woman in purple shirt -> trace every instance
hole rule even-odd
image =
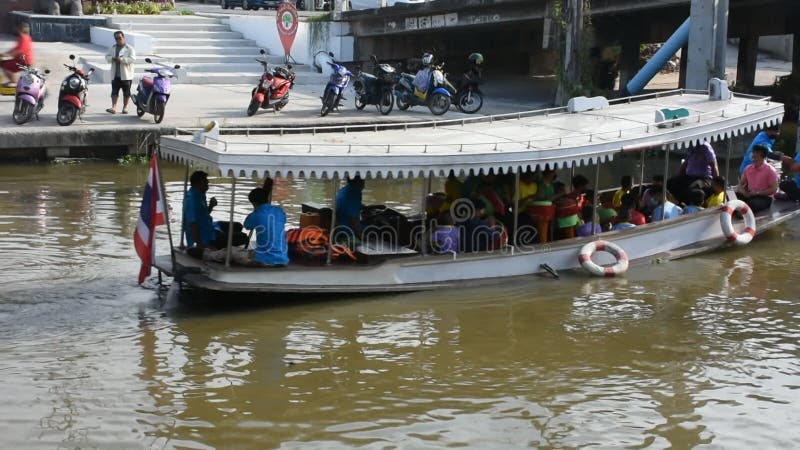
[[[720,175],[714,150],[710,143],[704,142],[690,149],[679,170],[679,174],[667,181],[667,188],[680,202],[687,203],[687,194],[694,189],[700,189],[704,191],[711,188],[711,179]]]

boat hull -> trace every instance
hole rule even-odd
[[[377,292],[404,292],[501,283],[516,279],[529,279],[535,276],[550,276],[545,266],[558,271],[582,270],[577,255],[586,243],[599,239],[614,242],[627,252],[632,265],[675,259],[731,245],[724,237],[720,223],[721,208],[705,211],[631,229],[603,233],[597,236],[565,240],[526,248],[507,248],[489,252],[418,256],[391,258],[375,264],[339,264],[314,266],[291,264],[285,268],[271,269],[239,267],[193,259],[181,251],[176,251],[174,272],[169,256],[158,257],[155,265],[158,269],[169,274],[175,273],[180,281],[191,287],[215,291],[237,292],[290,293],[321,293],[336,294]],[[800,206],[793,202],[776,201],[771,209],[757,215],[757,230],[759,234],[800,213]],[[592,259],[603,266],[613,264],[613,257],[609,253],[599,252]]]

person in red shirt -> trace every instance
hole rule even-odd
[[[19,65],[34,65],[33,54],[33,42],[30,36],[30,29],[28,23],[21,23],[17,30],[19,35],[16,46],[11,50],[0,57],[2,60],[1,66],[5,76],[9,80],[5,85],[12,87],[16,86],[17,78],[17,73],[21,71]]]

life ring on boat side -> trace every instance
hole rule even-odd
[[[603,240],[598,240],[585,244],[581,249],[578,258],[582,267],[594,275],[602,277],[612,277],[623,274],[627,271],[629,263],[628,257],[626,253],[619,245]],[[606,267],[601,266],[593,262],[591,256],[597,251],[605,251],[613,255],[617,261],[614,265]]]
[[[723,207],[720,216],[720,223],[724,236],[728,241],[732,241],[737,245],[746,245],[752,240],[756,233],[756,220],[751,208],[741,200],[735,199],[727,202]],[[745,228],[743,233],[739,233],[733,228],[732,217],[734,211],[738,211],[744,218]]]

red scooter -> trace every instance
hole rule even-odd
[[[260,78],[258,86],[253,89],[251,101],[247,110],[247,115],[252,116],[257,112],[259,108],[271,108],[276,112],[285,107],[289,100],[289,93],[294,84],[295,74],[292,70],[292,66],[282,67],[275,67],[271,73],[267,60],[255,59],[264,67],[264,72]],[[262,49],[261,54],[263,55],[267,53]]]

